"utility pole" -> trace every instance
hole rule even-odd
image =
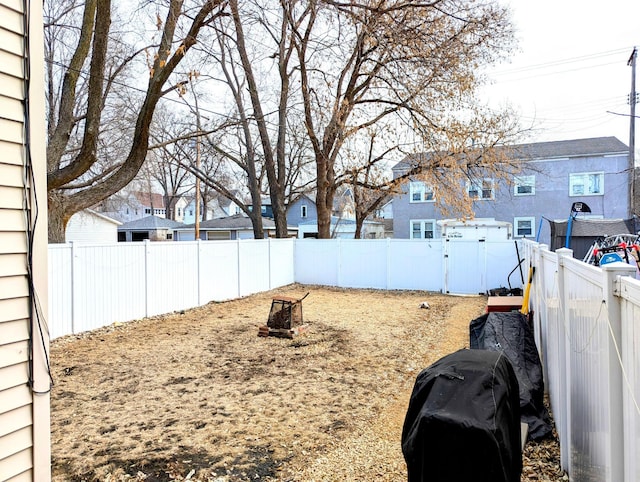
[[[635,180],[636,176],[635,165],[635,107],[637,102],[636,83],[636,69],[637,49],[635,46],[628,62],[628,66],[632,67],[631,90],[629,99],[630,109],[630,126],[629,149],[629,166],[631,178],[630,187],[630,202],[629,204],[631,216],[635,215]]]
[[[194,95],[197,133],[196,138],[196,168],[195,191],[195,240],[200,239],[200,204],[201,200],[200,185],[201,148],[201,133],[202,135],[201,118],[198,103],[198,97],[193,86],[193,77],[197,78],[199,74],[198,72],[189,72],[189,82],[191,83],[192,91]]]

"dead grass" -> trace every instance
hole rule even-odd
[[[213,303],[184,313],[146,319],[53,341],[51,355],[56,385],[52,394],[52,444],[54,481],[190,480],[195,481],[406,481],[406,470],[400,447],[401,426],[417,372],[449,353],[468,345],[468,322],[483,312],[487,300],[482,297],[452,297],[433,293],[335,289],[323,287],[292,285],[282,289],[224,303]],[[265,324],[273,295],[300,297],[310,291],[302,305],[309,332],[292,340],[257,337],[258,326]],[[431,309],[419,309],[420,302],[428,300]],[[526,478],[522,480],[563,480],[559,478]]]

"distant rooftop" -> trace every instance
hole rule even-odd
[[[502,147],[498,149],[507,149],[512,152],[514,158],[522,160],[553,159],[557,158],[578,157],[610,155],[616,154],[627,155],[629,147],[615,137],[599,137],[593,138],[520,144]],[[429,157],[429,153],[417,154],[409,155],[395,165],[392,169],[406,169],[410,164],[411,160],[419,156]]]
[[[167,229],[173,229],[181,227],[184,227],[184,224],[179,222],[151,215],[146,217],[125,223],[118,227],[118,230],[122,231],[131,230],[144,230]]]

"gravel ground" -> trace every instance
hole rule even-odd
[[[52,452],[54,481],[189,481],[202,482],[265,481],[269,482],[356,481],[407,481],[400,443],[402,425],[415,378],[419,371],[443,356],[468,345],[468,323],[485,311],[485,297],[455,297],[432,293],[409,291],[346,290],[315,286],[294,285],[224,303],[213,303],[185,312],[114,325],[93,332],[55,339],[50,350],[56,384],[52,394]],[[258,327],[265,324],[273,296],[301,297],[309,291],[303,305],[307,333],[291,339],[257,337]],[[540,443],[526,443],[522,482],[568,480],[560,469],[557,440],[550,439]],[[422,301],[428,301],[430,309],[419,308]]]

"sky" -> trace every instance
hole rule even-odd
[[[628,95],[631,91],[631,67],[627,65],[635,45],[640,48],[640,0],[610,0],[606,2],[590,0],[500,0],[510,7],[519,44],[509,63],[503,63],[488,71],[491,85],[484,89],[483,98],[492,106],[501,106],[508,103],[520,114],[522,126],[534,128],[527,142],[535,142],[613,136],[628,145],[630,132]],[[636,104],[636,115],[640,115],[640,104]],[[640,126],[640,118],[636,123],[636,137]],[[640,90],[640,86],[636,80],[636,90]],[[637,67],[640,71],[640,58]]]

